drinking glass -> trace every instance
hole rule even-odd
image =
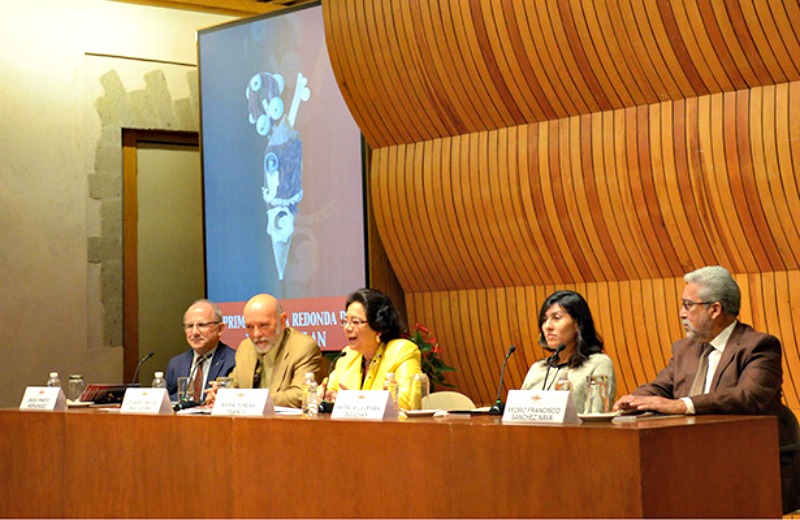
[[[77,402],[79,401],[85,387],[84,381],[82,375],[78,374],[73,374],[69,376],[68,387],[68,393],[67,397],[70,401]]]
[[[584,410],[584,414],[595,414],[608,413],[610,410],[610,406],[608,392],[608,376],[602,375],[596,375],[592,376],[587,376],[587,395]]]
[[[411,410],[419,410],[423,409],[424,398],[428,396],[430,392],[430,385],[428,376],[424,373],[416,374],[412,377],[411,386]]]
[[[182,376],[177,378],[177,390],[178,402],[187,402],[193,400],[193,396],[192,392],[190,388],[190,378],[188,377]]]

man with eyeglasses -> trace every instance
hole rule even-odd
[[[615,403],[614,410],[637,413],[647,411],[669,414],[735,414],[776,415],[779,421],[779,442],[782,447],[800,442],[797,419],[781,401],[782,369],[782,349],[780,341],[774,336],[756,331],[750,326],[738,321],[741,297],[739,286],[725,268],[718,266],[707,266],[684,275],[685,284],[679,313],[687,336],[672,345],[672,359],[653,381],[641,386]],[[781,456],[782,487],[785,512],[800,507],[798,484],[800,459],[797,454],[788,453]]]
[[[222,312],[216,304],[208,300],[202,299],[193,302],[184,314],[183,327],[190,350],[172,358],[168,364],[166,373],[167,387],[172,400],[177,402],[177,381],[179,377],[189,377],[189,395],[192,401],[202,404],[205,394],[204,390],[218,377],[228,376],[235,366],[235,351],[220,341],[220,336],[225,327],[222,321]]]
[[[287,314],[283,310],[278,300],[269,294],[259,294],[250,299],[244,307],[243,314],[248,337],[240,343],[236,351],[236,365],[231,375],[235,388],[268,388],[275,406],[293,407],[298,408],[302,405],[302,389],[306,372],[314,373],[319,381],[322,355],[316,341],[310,336],[302,333],[286,325]],[[206,399],[206,403],[213,403],[217,386],[213,384]]]

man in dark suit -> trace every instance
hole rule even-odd
[[[184,314],[183,326],[187,342],[191,349],[171,359],[168,364],[166,377],[168,390],[172,400],[177,401],[177,379],[182,376],[189,377],[189,393],[195,402],[203,402],[206,388],[219,377],[228,377],[235,365],[235,351],[220,341],[220,336],[225,327],[219,307],[214,303],[207,300],[198,300],[193,303]]]
[[[775,336],[755,331],[751,326],[740,323],[737,318],[740,308],[740,289],[727,270],[718,265],[698,269],[685,275],[680,313],[686,337],[674,343],[672,349],[672,359],[653,381],[641,386],[615,403],[614,410],[631,411],[653,411],[668,414],[742,414],[775,415],[779,417],[780,445],[795,443],[797,434],[788,425],[785,414],[792,412],[781,403],[782,368],[781,361],[782,352],[780,342]],[[787,494],[794,484],[788,480],[790,466],[798,462],[781,460],[784,492],[784,508],[790,507]]]

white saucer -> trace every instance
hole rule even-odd
[[[608,422],[619,416],[621,414],[618,412],[608,412],[610,413],[590,414],[577,414],[580,419],[584,422]]]
[[[80,408],[87,407],[91,406],[94,403],[90,401],[73,401],[67,400],[67,403],[68,407],[73,408]]]
[[[410,418],[431,417],[437,412],[441,410],[437,409],[428,409],[426,410],[406,410],[405,412],[406,416]]]

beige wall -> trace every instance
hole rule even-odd
[[[195,30],[227,21],[230,17],[131,5],[101,0],[25,0],[3,10],[0,20],[0,243],[0,360],[0,407],[17,406],[26,386],[44,384],[48,371],[58,370],[64,379],[68,373],[81,371],[89,382],[115,382],[122,379],[120,253],[118,232],[121,228],[119,127],[197,130]],[[160,111],[162,104],[170,109],[166,115]]]

